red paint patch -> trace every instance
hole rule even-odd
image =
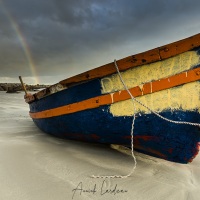
[[[158,137],[154,136],[134,136],[134,141],[137,140],[150,141],[158,141]],[[131,136],[124,136],[124,139],[131,139]]]
[[[99,140],[101,138],[95,134],[90,134],[90,137],[95,140]]]
[[[173,151],[173,150],[171,147],[169,150],[168,148],[168,151],[171,155]]]
[[[195,149],[193,150],[193,154],[194,154],[192,158],[189,160],[185,160],[188,162],[192,162],[193,160],[197,155],[200,149],[200,142],[198,142]]]

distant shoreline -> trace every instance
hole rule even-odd
[[[20,83],[0,83],[0,91],[6,91],[8,93],[13,93],[21,91],[23,91],[23,89]],[[49,87],[49,85],[41,84],[33,85],[25,84],[25,86],[28,92],[29,91],[35,91]]]

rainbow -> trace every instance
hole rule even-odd
[[[20,29],[19,25],[18,24],[12,15],[8,10],[4,4],[3,5],[3,0],[0,0],[0,4],[4,11],[8,19],[11,24],[12,28],[16,34],[24,52],[24,54],[27,60],[28,65],[30,69],[31,73],[34,78],[35,83],[33,84],[36,84],[40,82],[39,77],[37,74],[35,65],[32,57],[31,50],[25,37]]]

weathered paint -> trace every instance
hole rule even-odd
[[[171,111],[179,109],[180,110],[187,111],[192,110],[196,110],[200,113],[200,82],[198,81],[196,82],[190,83],[177,87],[171,88],[167,90],[164,90],[150,94],[139,97],[137,99],[144,104],[150,108],[154,111],[159,112],[161,112],[167,109],[170,109]],[[148,113],[152,112],[148,110],[137,102],[135,104],[135,108],[134,108],[132,100],[127,100],[115,103],[110,106],[110,113],[114,116],[132,116],[135,110],[135,113]]]
[[[197,52],[195,51],[190,51],[165,60],[138,67],[133,68],[121,73],[121,75],[128,88],[131,88],[140,85],[141,89],[142,89],[143,84],[146,83],[150,82],[154,80],[157,80],[177,74],[190,69],[200,64],[200,58]],[[118,74],[114,74],[111,76],[109,76],[101,79],[102,92],[103,94],[121,90],[125,89],[124,88],[119,78]]]
[[[63,138],[110,144],[111,143],[121,144],[123,145],[130,146],[130,134],[132,119],[133,118],[128,116],[124,117],[114,117],[109,112],[109,106],[103,106],[98,108],[61,116],[57,117],[42,119],[34,119],[34,121],[39,128],[45,132]],[[152,114],[146,114],[140,116],[138,115],[135,122],[134,135],[134,142],[136,150],[141,152],[172,161],[183,163],[191,161],[198,151],[200,137],[199,128],[187,125],[178,125],[169,123]],[[172,112],[169,110],[161,113],[162,116],[175,120],[190,121],[198,123],[200,120],[199,114],[195,111],[189,111],[185,112],[178,110]]]
[[[96,79],[97,80],[93,80],[84,84],[77,85],[76,87],[72,87],[65,90],[63,90],[57,93],[55,93],[47,97],[43,98],[38,101],[32,102],[31,105],[31,112],[39,112],[51,109],[56,108],[63,106],[68,105],[79,102],[89,99],[93,97],[100,96],[101,94],[101,89],[100,80]]]
[[[84,93],[79,97],[78,93],[76,93],[76,100],[73,96],[69,96],[69,98],[64,98],[66,94],[70,95],[70,90],[72,93],[73,89],[63,90],[60,94],[56,95],[52,95],[46,100],[45,98],[40,101],[33,102],[31,108],[30,116],[33,118],[44,118],[62,115],[77,112],[88,109],[96,108],[100,106],[111,104],[129,99],[130,99],[130,95],[128,94],[126,90],[108,94],[100,96],[96,96],[100,90],[97,86],[94,93],[88,91],[87,89],[91,82],[89,82],[75,87],[74,86],[76,92],[80,90],[81,92],[86,91],[88,92]],[[187,72],[187,77],[185,72],[167,78],[152,82],[144,84],[141,91],[141,86],[139,86],[130,89],[130,91],[135,98],[142,95],[160,91],[180,85],[192,82],[196,80],[200,80],[200,68],[196,68]],[[88,99],[78,102],[76,102],[79,99],[85,99],[87,95]],[[72,99],[75,100],[76,103],[68,104]],[[97,83],[93,85],[93,88],[100,83],[96,79]],[[54,100],[56,102],[53,104],[47,102]],[[58,107],[49,108],[49,105],[54,106]],[[89,99],[93,94],[95,97]],[[113,114],[117,114],[114,111]],[[118,110],[121,112],[121,110],[117,109]],[[80,89],[83,88],[83,90]]]

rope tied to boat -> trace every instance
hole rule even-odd
[[[93,174],[92,178],[127,178],[131,176],[136,168],[137,164],[137,162],[136,158],[134,154],[134,146],[133,142],[134,136],[134,126],[136,117],[135,110],[135,102],[139,103],[141,105],[147,109],[158,117],[170,123],[178,124],[182,124],[194,126],[200,127],[200,125],[199,123],[195,123],[184,121],[177,121],[169,119],[165,117],[164,117],[157,112],[152,110],[151,108],[144,104],[133,96],[128,88],[125,83],[122,77],[117,64],[116,60],[114,60],[115,67],[119,76],[121,82],[126,90],[130,96],[134,106],[134,110],[132,123],[131,132],[131,151],[132,157],[134,161],[134,165],[133,165],[132,169],[129,174],[125,175],[120,175],[102,176],[94,176]]]
[[[144,104],[140,101],[134,97],[133,97],[131,93],[125,84],[124,80],[122,78],[121,73],[120,73],[117,65],[116,60],[114,60],[115,66],[119,75],[121,81],[127,91],[133,100],[135,101],[144,107],[157,116],[162,119],[171,123],[178,124],[184,124],[193,126],[197,126],[200,127],[200,124],[199,123],[195,123],[184,121],[177,121],[169,119],[165,117],[164,117],[158,113],[159,112],[154,111],[146,105]]]
[[[135,99],[129,90],[124,81],[122,77],[120,72],[119,71],[116,61],[117,60],[114,60],[115,66],[118,73],[120,79],[124,87],[127,91],[131,98],[133,103],[134,111],[131,127],[131,153],[134,163],[132,169],[129,174],[125,175],[116,175],[102,176],[98,176],[92,175],[92,178],[127,178],[131,176],[136,168],[137,164],[137,162],[136,158],[134,154],[134,142],[133,144],[134,136],[134,126],[136,117],[135,112],[136,109],[135,104]]]

